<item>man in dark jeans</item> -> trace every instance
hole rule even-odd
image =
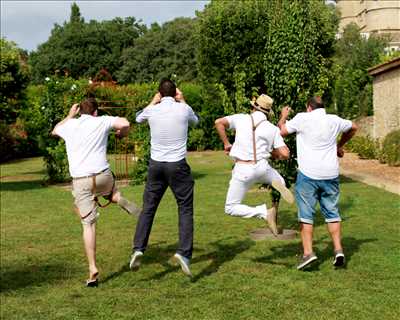
[[[147,246],[156,210],[168,186],[170,187],[177,201],[179,214],[179,248],[173,258],[181,267],[183,272],[188,276],[192,275],[189,267],[193,246],[193,195],[194,181],[192,177],[190,168],[186,161],[186,149],[188,124],[197,124],[198,119],[191,107],[186,104],[182,94],[171,80],[165,79],[160,82],[159,91],[154,97],[150,105],[137,115],[136,120],[139,124],[147,120],[150,127],[151,137],[151,158],[149,163],[147,180],[143,197],[143,210],[138,221],[134,238],[133,252],[130,262],[130,269],[135,271],[139,268],[141,258]]]

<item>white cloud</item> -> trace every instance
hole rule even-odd
[[[61,24],[65,21],[69,19],[71,5],[74,1],[19,1],[1,0],[1,36],[6,38],[15,42],[21,47],[28,50],[35,50],[38,44],[45,42],[48,38],[55,23]],[[132,16],[148,25],[155,22],[162,23],[181,16],[188,17],[195,17],[195,10],[202,10],[209,1],[182,0],[178,1],[101,1],[90,0],[92,1],[76,1],[85,20],[110,20],[116,17],[123,17]]]

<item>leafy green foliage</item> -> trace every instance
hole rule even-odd
[[[378,140],[375,140],[368,136],[354,136],[345,146],[346,150],[356,153],[360,156],[361,159],[377,159],[380,153],[380,145]]]
[[[0,118],[8,124],[15,122],[23,105],[24,91],[30,79],[30,69],[26,62],[26,57],[22,50],[17,47],[15,43],[8,41],[4,38],[0,38]]]
[[[336,105],[336,109],[339,115],[348,118],[354,118],[358,116],[363,116],[372,115],[373,111],[372,100],[372,79],[368,74],[367,69],[377,64],[381,61],[385,46],[387,45],[387,39],[382,38],[372,35],[367,39],[360,35],[358,26],[354,24],[349,24],[344,30],[342,37],[336,42],[335,67],[336,78],[334,88],[334,100]]]
[[[338,18],[333,7],[325,5],[324,1],[306,1],[272,0],[268,1],[251,0],[247,1],[212,1],[200,15],[197,32],[198,42],[198,63],[202,78],[218,83],[224,102],[225,111],[234,112],[246,112],[249,107],[249,98],[256,93],[266,93],[274,99],[275,109],[285,104],[290,104],[295,114],[303,109],[308,96],[316,95],[329,96],[329,86],[332,81],[332,74],[330,70],[335,36],[338,24]],[[274,163],[290,184],[295,181],[296,166],[294,137],[289,137],[287,142],[293,154],[288,161]]]
[[[132,46],[124,50],[122,57],[123,64],[117,75],[118,82],[127,83],[138,82],[140,83],[158,81],[164,78],[172,78],[173,80],[188,81],[194,80],[197,76],[197,72],[195,56],[195,42],[193,29],[195,21],[189,18],[179,18],[161,25],[155,24],[139,38],[135,40]]]
[[[132,45],[134,40],[140,36],[144,31],[146,27],[138,22],[132,17],[124,18],[116,18],[112,20],[99,22],[92,20],[87,24],[81,16],[77,5],[73,3],[72,7],[70,21],[66,22],[62,25],[55,25],[48,40],[39,46],[37,50],[30,55],[30,62],[32,66],[34,82],[42,83],[46,77],[56,74],[68,75],[74,78],[85,77],[94,77],[102,68],[106,68],[110,74],[114,74],[121,66],[121,55],[123,50]]]
[[[381,161],[386,163],[391,166],[400,166],[400,130],[396,130],[391,132],[385,137],[385,138],[382,144],[381,158],[380,159]]]

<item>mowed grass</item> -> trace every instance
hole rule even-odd
[[[195,180],[195,248],[192,263],[193,280],[186,278],[178,268],[169,265],[168,261],[177,248],[177,208],[171,192],[167,192],[159,207],[150,239],[150,245],[144,256],[142,267],[138,272],[131,272],[128,267],[136,221],[113,205],[102,211],[98,227],[98,265],[100,269],[101,280],[99,288],[85,288],[83,285],[87,275],[87,267],[82,245],[80,224],[72,209],[72,196],[67,188],[59,186],[43,187],[40,182],[44,174],[40,158],[22,160],[1,165],[1,319],[398,319],[400,293],[399,196],[342,177],[340,206],[343,218],[343,242],[348,263],[346,269],[336,270],[331,265],[332,249],[322,218],[317,221],[315,232],[315,250],[319,258],[315,267],[305,272],[299,272],[295,268],[300,250],[300,240],[284,241],[251,241],[249,231],[265,226],[261,220],[246,220],[224,215],[224,201],[230,177],[231,161],[220,152],[190,153],[189,158]],[[282,203],[279,219],[282,228],[297,228],[296,207]],[[258,204],[264,201],[271,202],[266,192],[249,192],[245,203]],[[143,186],[122,188],[125,195],[141,204]]]

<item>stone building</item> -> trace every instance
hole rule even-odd
[[[336,4],[341,14],[341,18],[339,28],[339,32],[343,32],[344,27],[351,22],[356,23],[360,28],[361,34],[368,38],[370,34],[387,34],[390,38],[389,51],[400,50],[400,0],[336,0]]]
[[[368,70],[368,72],[373,78],[373,108],[374,108],[372,136],[377,139],[382,139],[391,131],[400,129],[400,57],[399,57],[373,67]]]

